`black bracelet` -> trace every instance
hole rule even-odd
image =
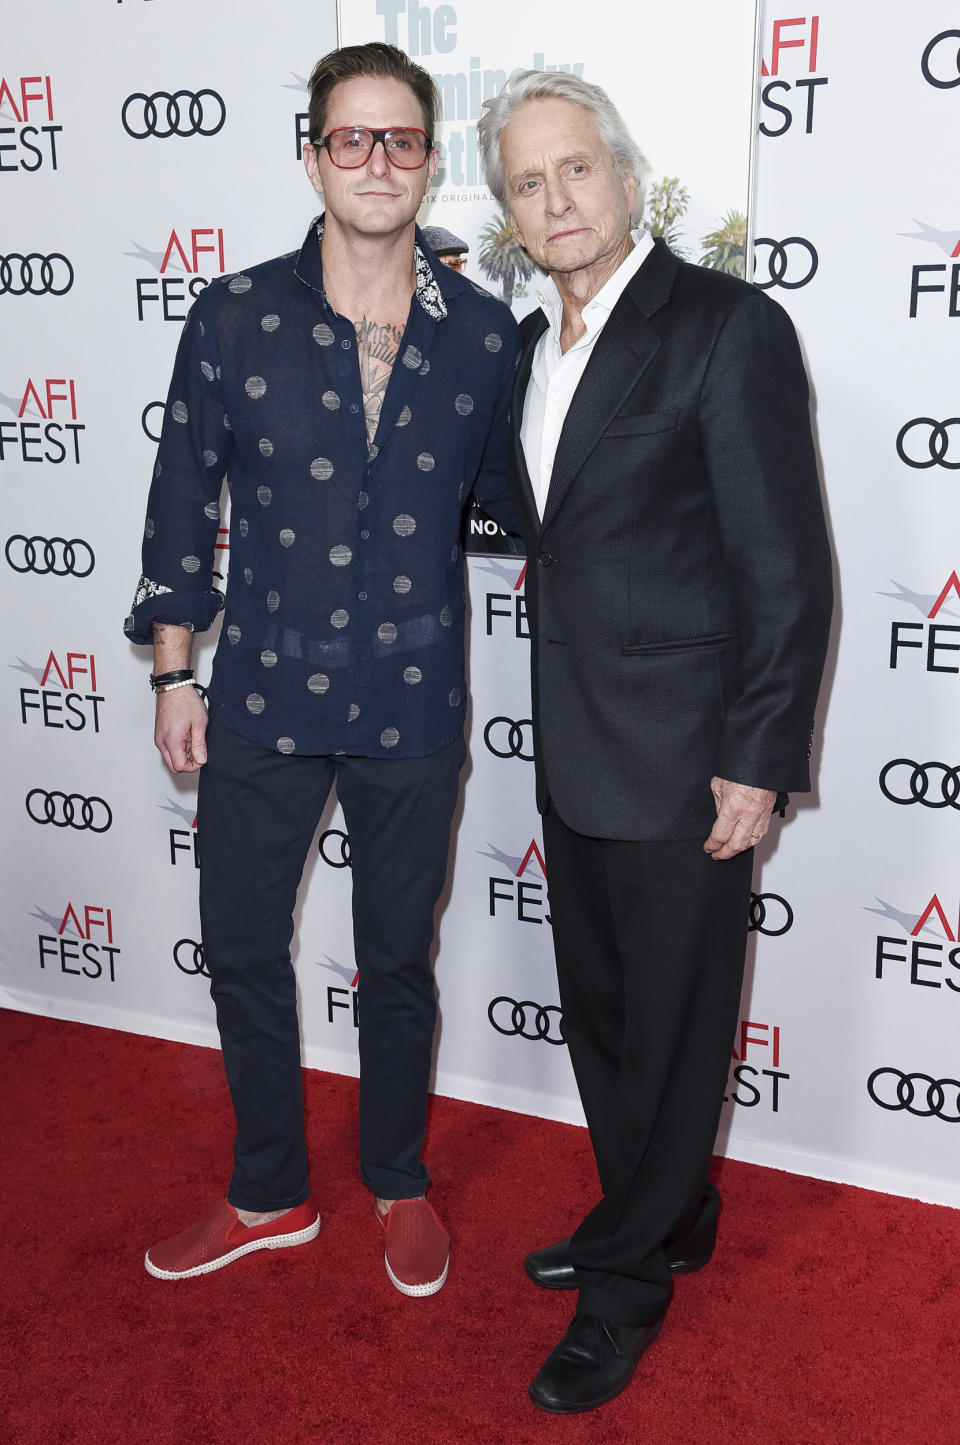
[[[180,682],[191,681],[194,677],[193,669],[178,669],[159,674],[149,674],[149,685],[155,693],[159,688]]]

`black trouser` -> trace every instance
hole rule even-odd
[[[581,1279],[579,1309],[624,1323],[646,1324],[658,1316],[670,1299],[671,1279],[663,1242],[685,1236],[710,1202],[706,1184],[735,1032],[743,971],[753,851],[719,863],[702,852],[702,839],[672,842],[624,842],[583,837],[567,828],[552,809],[544,818],[544,838],[564,1028],[596,1158],[603,1197],[572,1236],[571,1254]]]
[[[358,973],[360,1079],[359,1114],[361,1175],[372,1192],[387,1199],[422,1196],[430,1178],[420,1159],[436,1011],[434,982],[428,956],[433,933],[433,914],[446,874],[450,827],[465,749],[461,738],[429,757],[388,759],[282,755],[241,737],[212,717],[208,731],[208,761],[200,773],[198,803],[201,925],[227,1076],[236,1116],[235,1167],[228,1198],[235,1207],[264,1212],[294,1206],[308,1198],[296,984],[289,953],[296,896],[307,853],[334,780],[351,842],[355,955]]]

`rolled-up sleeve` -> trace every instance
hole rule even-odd
[[[219,498],[233,444],[231,426],[223,397],[214,297],[205,292],[192,307],[181,337],[166,406],[148,502],[142,549],[142,572],[124,631],[130,640],[143,645],[152,642],[152,623],[163,622],[202,632],[210,626],[223,606],[223,595],[213,588],[213,568],[220,515]]]

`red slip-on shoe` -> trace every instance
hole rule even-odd
[[[404,1295],[416,1297],[428,1296],[440,1290],[446,1281],[449,1261],[449,1235],[426,1199],[402,1199],[395,1202],[384,1216],[374,1202],[375,1212],[384,1230],[384,1254],[386,1271],[392,1283]]]
[[[234,1207],[225,1200],[220,1201],[205,1218],[178,1234],[153,1246],[147,1251],[144,1261],[147,1272],[160,1280],[190,1278],[214,1271],[255,1250],[284,1248],[305,1243],[315,1238],[320,1229],[320,1217],[310,1199],[275,1219],[258,1226],[247,1226],[240,1220]]]

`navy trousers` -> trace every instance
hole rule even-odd
[[[208,761],[200,772],[198,802],[201,926],[226,1071],[236,1116],[235,1167],[227,1199],[237,1208],[263,1212],[295,1206],[309,1196],[295,974],[289,953],[297,891],[307,854],[332,785],[335,781],[351,845],[355,958],[357,964],[360,1068],[359,1127],[362,1178],[375,1195],[390,1199],[422,1196],[430,1180],[421,1158],[436,1009],[434,981],[428,955],[434,931],[433,915],[446,875],[450,829],[465,750],[462,737],[428,757],[391,759],[282,755],[233,733],[212,715],[208,731]]]
[[[660,1316],[673,1290],[663,1244],[680,1240],[694,1254],[710,1246],[720,1200],[707,1181],[736,1027],[744,964],[753,850],[719,863],[704,853],[701,840],[630,842],[585,837],[567,828],[551,807],[542,820],[563,1025],[597,1163],[602,1196],[572,1236],[571,1255],[581,1280],[579,1310],[627,1324],[648,1324]]]

